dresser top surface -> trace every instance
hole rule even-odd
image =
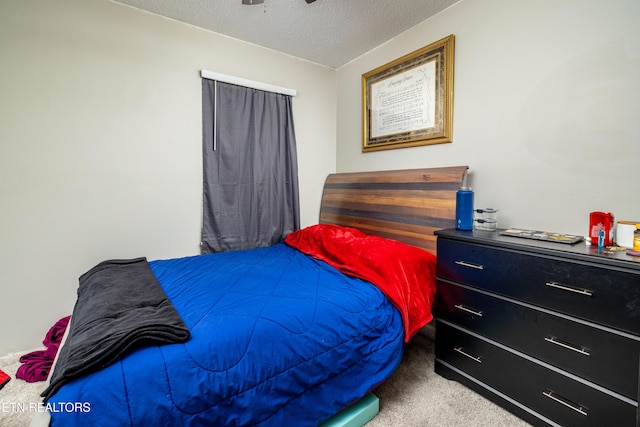
[[[435,231],[436,236],[477,243],[509,249],[530,251],[535,253],[561,257],[567,257],[584,261],[605,264],[640,271],[640,258],[629,255],[624,251],[612,251],[592,245],[588,245],[583,241],[573,244],[561,243],[501,235],[502,228],[495,231],[485,231],[481,230],[465,231],[453,229]]]

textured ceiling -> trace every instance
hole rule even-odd
[[[288,54],[333,68],[339,67],[443,10],[460,0],[318,0],[308,5],[304,0],[264,0],[264,4],[252,5],[243,5],[241,0],[112,0],[130,6]]]

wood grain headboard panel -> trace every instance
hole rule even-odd
[[[456,193],[461,186],[468,166],[453,167],[329,174],[325,183],[320,210],[320,223],[331,223],[361,229],[364,233],[390,238],[436,253],[436,238],[433,234],[435,230],[455,227],[455,215]]]

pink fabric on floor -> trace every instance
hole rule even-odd
[[[45,350],[39,350],[23,355],[19,360],[22,364],[18,369],[15,376],[28,382],[36,382],[46,380],[48,376],[59,347],[71,316],[67,316],[59,320],[53,325],[44,338],[43,343],[46,348]]]

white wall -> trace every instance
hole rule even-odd
[[[334,70],[104,0],[1,0],[0,5],[0,264],[0,286],[3,305],[0,311],[0,354],[39,347],[49,327],[58,319],[72,312],[78,276],[103,259],[145,256],[149,259],[186,256],[198,253],[201,218],[201,91],[199,70],[206,69],[296,89],[299,95],[293,100],[298,149],[302,225],[317,223],[322,185],[327,174],[335,171],[336,97],[336,74]]]
[[[147,256],[150,260],[198,253],[201,200],[201,105],[199,70],[203,68],[296,89],[294,117],[297,130],[303,227],[316,222],[324,177],[335,170],[353,171],[469,164],[478,206],[500,208],[500,224],[585,234],[590,210],[612,211],[618,219],[640,220],[640,204],[637,200],[640,122],[640,3],[636,0],[538,0],[534,1],[464,0],[336,71],[104,0],[1,0],[0,5],[0,284],[4,303],[0,315],[0,354],[37,347],[53,322],[72,311],[78,276],[103,259]],[[450,34],[456,35],[454,122],[454,143],[361,154],[361,74]]]
[[[640,3],[636,0],[547,0],[525,1],[489,0],[464,0],[338,70],[338,123],[337,168],[339,172],[468,164],[477,207],[498,207],[501,226],[530,228],[581,234],[587,234],[589,211],[611,211],[620,220],[640,220],[640,205],[638,189],[640,166]],[[361,74],[451,34],[455,35],[455,79],[453,143],[361,154]]]

